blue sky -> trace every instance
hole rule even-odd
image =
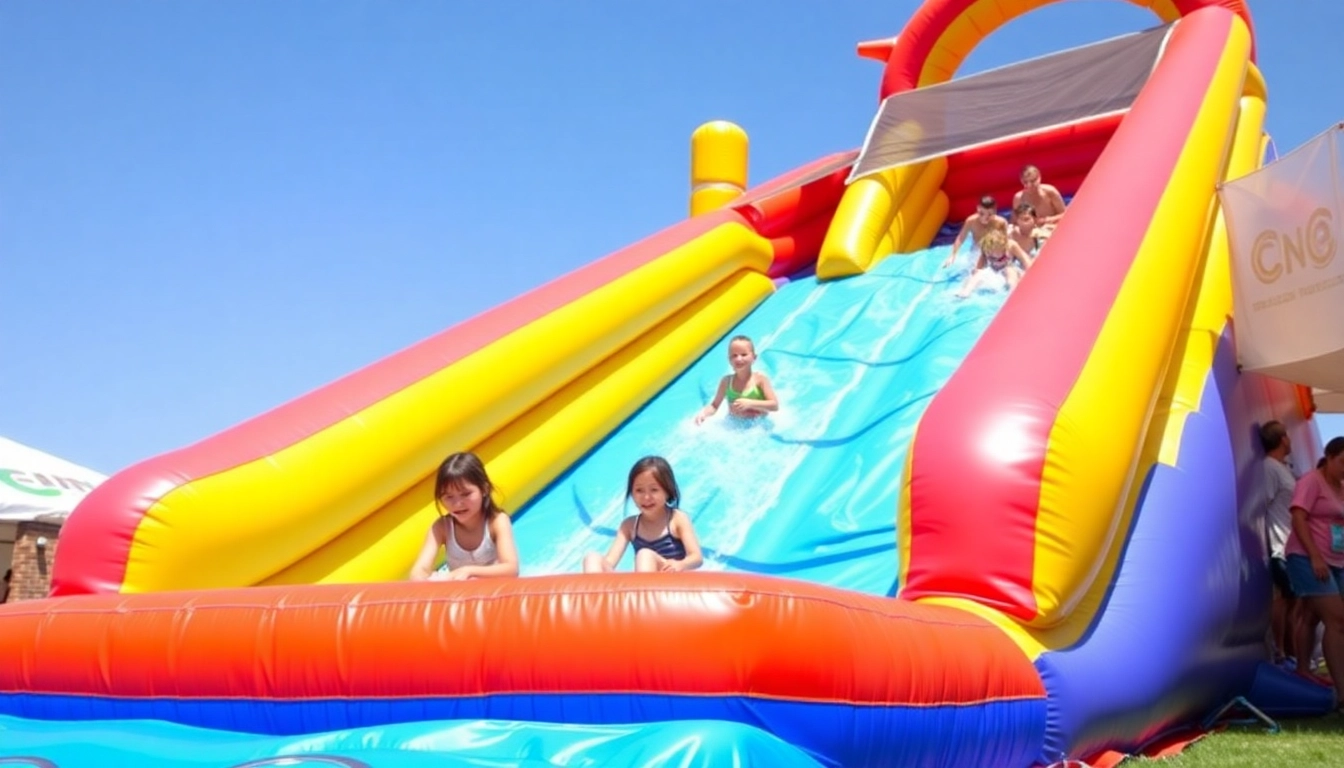
[[[778,0],[398,2],[222,0],[185,3],[5,0],[0,18],[0,434],[105,472],[192,443],[339,377],[677,221],[686,214],[689,134],[701,122],[722,117],[743,124],[752,138],[752,180],[759,182],[830,152],[859,145],[875,108],[880,65],[855,56],[854,42],[897,33],[917,3]],[[1253,0],[1263,69],[1271,88],[1269,127],[1283,150],[1344,119],[1344,88],[1318,86],[1344,74],[1344,2]],[[1152,25],[1148,11],[1114,0],[1051,5],[1009,25],[981,44],[962,71],[975,71]]]

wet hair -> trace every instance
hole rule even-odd
[[[1260,440],[1264,451],[1268,453],[1279,448],[1283,441],[1287,436],[1287,431],[1285,426],[1280,422],[1276,420],[1272,420],[1260,426],[1259,433]]]
[[[736,335],[730,339],[729,343],[730,345],[735,342],[745,342],[751,347],[753,355],[756,352],[753,340],[749,337],[745,335]]]
[[[1038,179],[1041,175],[1039,168],[1034,165],[1029,164],[1024,166],[1019,175],[1019,179],[1023,176],[1030,174],[1034,174]]]
[[[680,497],[680,492],[672,468],[665,458],[658,456],[645,456],[637,461],[630,470],[627,485],[627,496],[632,497],[636,478],[641,474],[647,471],[651,471],[655,480],[667,496],[667,504],[669,508],[677,507]]]
[[[1014,209],[1015,216],[1019,216],[1025,213],[1030,215],[1035,218],[1037,215],[1036,209],[1030,203],[1022,202],[1017,205]]]
[[[979,201],[979,208],[985,209],[989,209],[997,211],[997,203],[995,199],[992,195],[983,195]]]
[[[494,515],[502,511],[496,504],[493,497],[495,489],[487,474],[483,462],[472,452],[460,452],[449,455],[440,465],[435,477],[434,501],[436,509],[443,515],[442,499],[449,490],[468,484],[478,487],[482,493],[481,511],[486,520],[492,519]]]
[[[1007,249],[1008,241],[1007,235],[1001,230],[996,228],[985,234],[980,240],[979,245],[981,251],[992,250],[996,252]]]
[[[1324,459],[1332,459],[1344,452],[1344,436],[1337,436],[1325,444],[1324,451]]]

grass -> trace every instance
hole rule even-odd
[[[1344,767],[1344,716],[1333,714],[1322,718],[1282,721],[1280,733],[1270,733],[1263,727],[1238,725],[1205,737],[1174,757],[1125,761],[1125,766],[1143,766],[1167,768],[1244,768],[1250,766],[1337,766]]]

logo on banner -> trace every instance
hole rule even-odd
[[[94,484],[87,481],[13,469],[0,468],[0,484],[25,493],[37,496],[59,496],[64,491],[74,491],[78,493],[86,494],[94,488]]]
[[[1291,275],[1295,269],[1323,268],[1329,265],[1339,249],[1334,230],[1333,214],[1328,208],[1319,207],[1308,217],[1305,228],[1301,227],[1290,233],[1272,229],[1263,230],[1254,240],[1250,256],[1252,270],[1259,281],[1265,284],[1272,284],[1285,275]]]

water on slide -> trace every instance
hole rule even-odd
[[[780,411],[756,422],[727,417],[725,407],[701,426],[694,425],[694,413],[711,400],[721,377],[729,372],[726,337],[516,515],[515,525],[524,575],[577,571],[586,551],[605,552],[621,520],[636,511],[624,496],[628,470],[639,457],[655,453],[669,459],[683,494],[679,507],[690,515],[705,551],[706,569],[744,571],[790,577],[878,595],[895,594],[897,567],[895,513],[907,448],[920,415],[978,339],[1007,294],[1001,289],[983,290],[963,301],[955,297],[969,262],[963,253],[957,268],[942,269],[946,246],[884,260],[868,274],[829,283],[807,278],[786,283],[728,334],[751,336],[758,352],[757,368],[771,376],[781,404]],[[628,548],[620,568],[630,569],[634,556]]]

